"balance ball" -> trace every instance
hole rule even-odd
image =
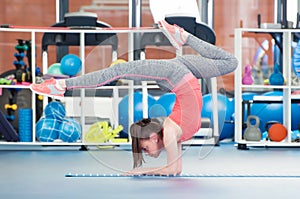
[[[160,104],[155,104],[151,106],[149,110],[149,118],[165,117],[168,115],[166,109]]]
[[[251,107],[251,114],[256,115],[259,117],[261,122],[260,127],[261,131],[265,131],[265,124],[269,121],[278,121],[279,123],[283,123],[283,107],[282,103],[254,103]],[[291,124],[292,130],[294,130],[298,129],[298,125],[300,122],[299,111],[300,113],[300,104],[298,103],[292,103],[291,107],[292,111],[291,116]],[[283,92],[281,91],[272,91],[261,94],[264,96],[283,96]]]
[[[77,56],[73,54],[68,54],[62,57],[61,62],[60,61],[61,66],[60,68],[62,73],[65,75],[74,76],[78,74],[81,71],[82,63],[81,59]]]
[[[62,71],[61,70],[61,64],[59,63],[55,63],[51,65],[50,65],[48,69],[47,73],[53,75],[63,75]]]
[[[126,137],[128,133],[128,95],[125,95],[118,105],[119,110],[119,114],[118,116],[119,120],[119,124],[123,126],[124,127],[122,132],[120,133],[120,137]],[[134,92],[134,96],[133,94],[134,100],[133,106],[134,110],[134,122],[135,122],[143,118],[143,113],[142,92]],[[150,107],[154,105],[156,101],[154,97],[148,94],[148,98],[147,96],[148,102],[148,114],[149,112]],[[149,117],[149,113],[148,116],[146,117]]]
[[[114,61],[110,64],[110,66],[114,66],[116,64],[122,63],[126,63],[127,61],[123,59],[118,59]]]
[[[48,103],[44,110],[45,117],[48,118],[56,119],[61,120],[66,116],[66,111],[64,106],[61,102],[55,101],[51,101],[53,102]]]
[[[265,129],[266,123],[270,121],[277,121],[280,123],[282,123],[283,119],[283,108],[281,103],[253,103],[251,107],[251,115],[255,115],[259,117],[260,121],[260,125],[259,127],[262,133],[263,131],[264,133]],[[261,95],[265,96],[282,96],[282,92],[277,91],[273,92],[268,92]]]
[[[281,124],[277,123],[272,125],[271,126],[268,131],[268,135],[271,141],[279,142],[285,139],[287,135],[287,129]]]
[[[156,102],[152,107],[151,106],[149,112],[149,116],[150,118],[161,117],[165,117],[169,116],[172,111],[173,108],[176,100],[176,95],[173,93],[166,93],[162,95],[161,95]]]
[[[219,131],[220,135],[219,139],[221,140],[231,138],[233,138],[234,134],[234,126],[230,121],[232,120],[232,116],[234,112],[234,102],[224,95],[220,94],[217,94],[218,104],[217,103],[218,111],[218,115]],[[203,96],[203,106],[201,114],[202,119],[203,118],[209,118],[211,122],[211,126],[213,126],[213,124],[212,107],[217,105],[212,103],[212,96],[211,94],[207,94]]]
[[[60,139],[65,142],[76,142],[79,138],[80,140],[81,134],[81,125],[75,120],[71,118],[64,118],[60,127],[59,134],[59,139]]]
[[[52,142],[57,139],[58,139],[59,135],[59,131],[61,123],[59,120],[51,118],[41,118],[36,124],[36,137],[38,141],[43,142]]]
[[[242,99],[245,100],[253,100],[253,97],[257,95],[257,93],[247,92],[243,92],[242,95]]]
[[[176,99],[176,95],[173,93],[167,93],[160,96],[160,97],[157,101],[157,102],[155,103],[160,104],[165,108],[167,116],[171,113],[175,103]]]

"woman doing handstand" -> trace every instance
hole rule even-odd
[[[158,85],[161,89],[167,90],[176,94],[176,101],[171,113],[167,118],[161,118],[143,119],[131,125],[130,130],[130,134],[132,138],[132,148],[134,163],[134,169],[127,174],[152,174],[169,175],[180,174],[182,170],[181,143],[192,138],[195,133],[200,129],[201,123],[202,95],[198,79],[215,77],[227,74],[234,71],[238,64],[237,59],[229,53],[215,46],[201,40],[177,26],[168,24],[165,20],[158,23],[163,32],[174,46],[179,49],[182,45],[188,45],[199,53],[199,55],[184,55],[168,60],[140,60],[116,64],[112,67],[107,68],[80,76],[63,80],[50,79],[45,81],[41,84],[32,84],[31,89],[35,92],[43,95],[56,96],[62,97],[66,90],[81,88],[93,88],[102,86],[119,79],[125,79],[141,81],[156,81]],[[167,155],[167,164],[163,166],[155,168],[147,168],[141,167],[143,160],[142,152],[152,157],[158,157],[160,153],[164,148]]]

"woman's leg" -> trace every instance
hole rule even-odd
[[[32,91],[42,95],[55,96],[63,96],[66,89],[87,88],[94,88],[98,87],[103,86],[113,81],[120,79],[125,79],[139,81],[156,81],[160,87],[168,90],[172,90],[175,85],[188,73],[191,72],[176,59],[172,59],[170,60],[141,60],[122,63],[117,64],[111,67],[96,71],[80,76],[63,80],[54,80],[56,79],[47,80],[41,84],[32,84],[31,87]]]
[[[236,58],[231,54],[216,46],[208,43],[202,40],[187,32],[182,28],[175,25],[170,25],[165,21],[160,22],[160,27],[164,33],[176,48],[180,47],[185,44],[189,46],[199,53],[201,55],[187,55],[179,56],[177,59],[189,69],[198,79],[203,78],[209,78],[218,76],[230,73],[236,68],[238,63]]]

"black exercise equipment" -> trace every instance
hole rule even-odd
[[[185,29],[186,31],[203,40],[214,45],[215,45],[216,41],[216,38],[215,33],[207,24],[203,23],[197,23],[195,17],[179,16],[170,16],[165,18],[166,21],[171,24],[175,24]],[[160,33],[144,33],[142,37],[140,45],[140,49],[144,51],[147,45],[148,46],[172,46],[172,45],[162,32],[158,32]]]
[[[97,21],[97,14],[93,13],[85,12],[75,12],[73,13],[66,13],[63,21],[62,21],[51,26],[52,27],[68,27],[72,29],[87,29],[106,28],[110,28],[111,26],[101,21]],[[80,46],[80,33],[58,33],[52,32],[50,33],[44,33],[42,40],[42,51],[47,51],[48,45],[63,46]],[[118,43],[118,39],[115,33],[85,33],[85,45],[87,46],[108,45],[112,46],[112,51],[117,51]]]

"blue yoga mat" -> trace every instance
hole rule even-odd
[[[190,174],[170,175],[131,175],[113,174],[109,174],[93,173],[89,174],[81,173],[68,173],[64,175],[66,176],[64,177],[77,178],[82,178],[80,177],[90,178],[88,177],[95,178],[97,177],[102,178],[300,178],[299,174],[295,175],[291,174]]]

